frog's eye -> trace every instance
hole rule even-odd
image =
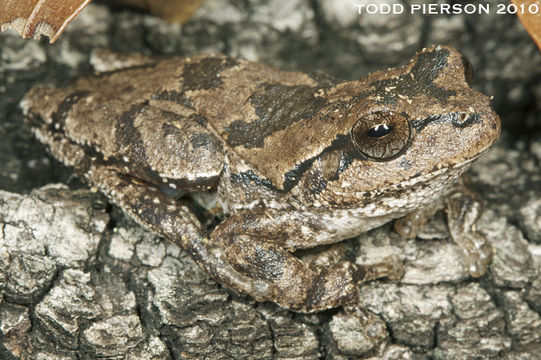
[[[351,132],[352,140],[356,147],[363,155],[372,160],[379,161],[386,161],[395,158],[404,152],[410,146],[412,134],[410,123],[403,115],[394,112],[384,111],[369,114],[359,119],[354,125]]]

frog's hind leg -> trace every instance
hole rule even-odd
[[[369,266],[365,266],[346,261],[340,262],[326,266],[310,266],[287,251],[271,242],[243,234],[231,234],[219,231],[212,234],[212,243],[222,249],[222,257],[244,278],[243,282],[228,285],[250,295],[260,301],[271,301],[292,310],[306,312],[319,311],[340,306],[353,306],[358,305],[358,284],[364,282],[382,277],[394,275],[397,269],[392,265],[385,263]],[[220,278],[222,282],[228,283],[229,274],[221,274]]]
[[[292,214],[281,216],[276,215],[270,223],[269,209],[262,209],[237,214],[229,218],[219,225],[211,235],[212,244],[220,249],[222,257],[244,281],[231,284],[227,278],[229,274],[219,280],[238,290],[251,295],[259,301],[271,301],[291,310],[306,312],[313,312],[341,306],[352,309],[359,309],[358,284],[364,282],[383,277],[400,278],[402,274],[402,265],[398,257],[392,257],[379,264],[369,265],[362,265],[347,261],[340,261],[336,263],[321,265],[317,261],[311,264],[303,262],[283,247],[282,237],[297,236],[299,244],[308,241],[301,231],[295,230],[303,225],[303,220],[310,221],[301,215]],[[292,217],[299,221],[290,223],[286,221]],[[295,228],[291,234],[291,228]]]
[[[104,166],[98,166],[87,170],[86,177],[89,182],[98,185],[103,192],[135,220],[162,236],[180,245],[198,264],[204,270],[222,284],[252,296],[259,301],[271,301],[294,311],[313,312],[340,306],[344,306],[365,321],[372,319],[359,307],[358,288],[356,284],[385,276],[397,277],[401,275],[400,263],[392,265],[388,263],[365,266],[349,262],[341,262],[327,266],[311,267],[272,241],[243,232],[236,216],[230,218],[218,226],[208,239],[201,224],[189,208],[178,203],[147,183],[118,173]]]
[[[473,192],[464,186],[460,186],[457,190],[448,196],[446,200],[448,225],[451,236],[455,242],[462,250],[466,258],[469,273],[473,277],[479,277],[484,275],[487,271],[488,266],[492,260],[493,256],[493,249],[491,245],[484,236],[476,231],[475,225],[482,213],[482,203],[479,197]]]

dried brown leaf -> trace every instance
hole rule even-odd
[[[188,20],[198,8],[202,1],[203,0],[117,0],[117,2],[144,10],[167,21],[182,23]]]
[[[39,38],[43,35],[48,36],[51,44],[55,42],[71,20],[78,15],[81,11],[91,0],[66,0],[62,1],[52,0],[0,0],[0,17],[1,31],[8,29],[12,29],[19,33],[23,38]]]
[[[541,0],[510,0],[519,8],[517,14],[519,18],[523,25],[529,33],[532,38],[536,43],[541,51]]]

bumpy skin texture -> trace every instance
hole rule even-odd
[[[49,147],[51,153],[109,196],[111,200],[143,225],[182,246],[214,279],[261,301],[270,300],[295,311],[317,311],[342,305],[363,319],[367,315],[358,306],[357,283],[384,276],[399,278],[403,267],[395,256],[378,265],[364,266],[349,262],[307,264],[290,254],[292,250],[334,243],[357,235],[396,218],[408,216],[396,225],[402,236],[413,238],[428,214],[447,203],[451,234],[466,255],[472,276],[482,276],[493,252],[482,236],[473,231],[480,209],[476,198],[454,184],[474,159],[487,150],[499,135],[500,123],[489,102],[489,98],[469,88],[471,66],[459,52],[449,47],[433,47],[419,52],[404,67],[377,72],[359,81],[340,82],[326,76],[282,71],[260,64],[219,56],[201,56],[190,58],[149,59],[138,56],[115,62],[115,70],[80,79],[66,89],[39,87],[29,91],[21,105],[36,136]],[[208,234],[188,208],[175,199],[185,191],[214,192],[226,219]]]

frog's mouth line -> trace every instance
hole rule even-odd
[[[476,156],[453,166],[435,170],[424,174],[419,174],[419,175],[381,189],[376,190],[360,191],[350,192],[346,191],[342,192],[336,192],[337,195],[344,195],[353,196],[369,200],[378,197],[393,194],[398,194],[407,191],[420,184],[426,184],[433,179],[437,178],[447,173],[454,172],[447,182],[450,184],[454,182],[461,174],[467,170],[470,164],[488,150],[488,147]]]
[[[409,186],[413,186],[420,182],[424,182],[433,179],[446,173],[455,171],[458,172],[457,177],[469,168],[469,164],[476,160],[481,154],[479,154],[472,158],[455,165],[441,169],[436,170],[425,174],[422,174],[416,177],[413,177],[398,184],[391,186],[391,188],[396,186],[406,188]]]

